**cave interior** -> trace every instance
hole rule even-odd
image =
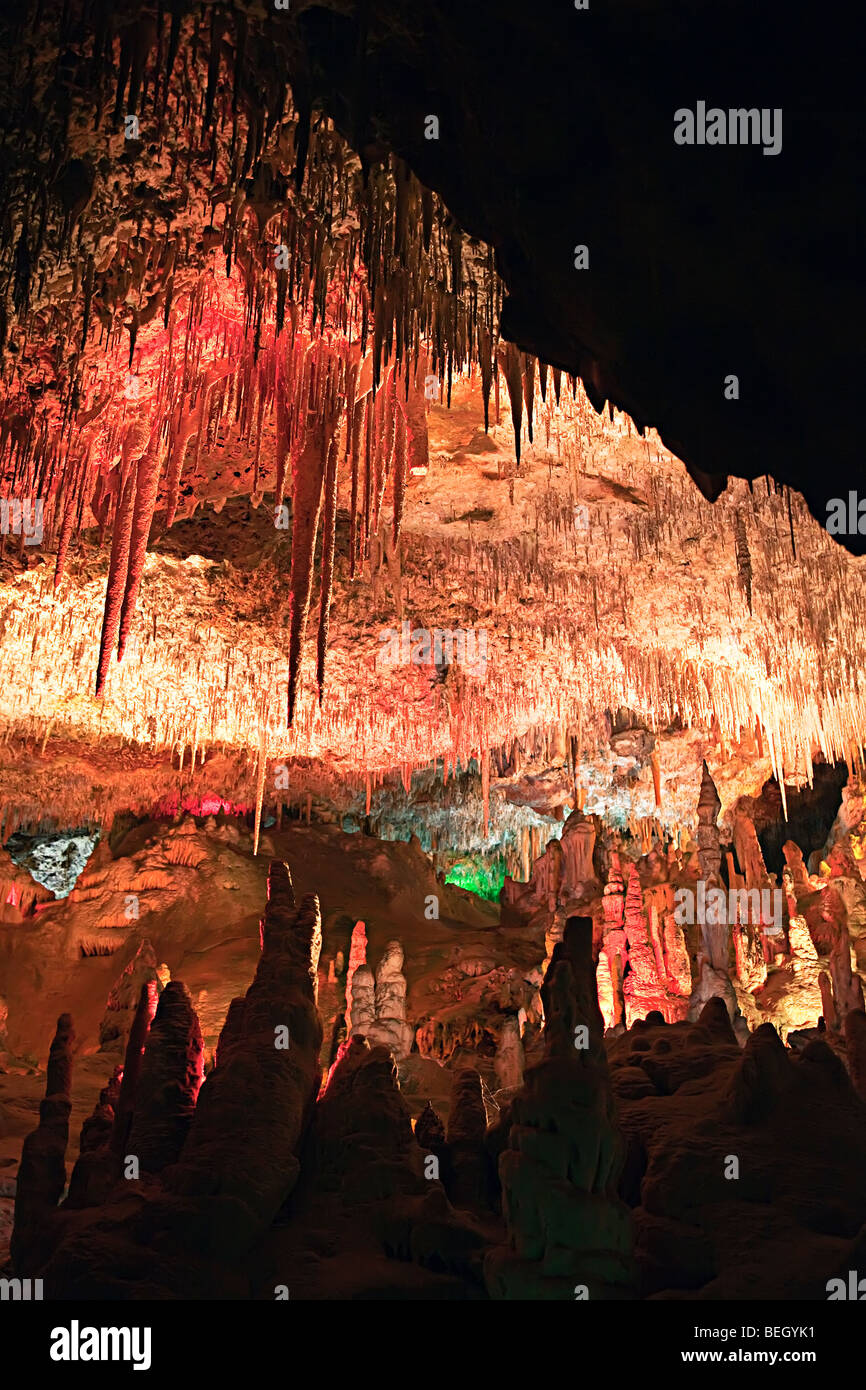
[[[852,56],[791,9],[640,0],[615,4],[271,0],[26,0],[0,18],[0,1223],[0,1274],[63,1300],[824,1300],[866,1247],[866,617],[856,418],[862,396],[862,181],[855,181],[861,126],[842,106]],[[680,109],[697,105],[707,138],[680,140]]]

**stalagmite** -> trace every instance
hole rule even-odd
[[[600,951],[596,969],[596,978],[599,1007],[603,1019],[605,1030],[612,1027],[617,1019],[617,1011],[615,1005],[614,985],[611,972],[611,965],[606,951]],[[620,1004],[619,1015],[621,1019],[622,1009]]]
[[[38,1127],[24,1140],[18,1174],[14,1223],[10,1244],[10,1251],[16,1274],[25,1276],[38,1271],[47,1252],[45,1241],[45,1219],[57,1207],[66,1183],[65,1157],[71,1108],[72,1050],[75,1036],[71,1016],[63,1013],[57,1020],[57,1030],[51,1045],[46,1075],[45,1097],[40,1104]]]
[[[263,950],[254,980],[237,1011],[230,1042],[219,1047],[217,1063],[201,1090],[180,1162],[166,1173],[167,1184],[174,1193],[214,1192],[212,1223],[215,1238],[242,1249],[269,1225],[297,1181],[299,1166],[296,1155],[320,1082],[318,1057],[323,1031],[316,1008],[315,979],[322,936],[318,900],[310,894],[295,908],[288,867],[274,860],[269,869],[267,904],[262,922]],[[245,1120],[241,1134],[229,1125],[227,1116],[242,1104]],[[275,1029],[289,1027],[291,1044],[286,1048],[275,1046]]]
[[[862,1008],[851,1008],[845,1016],[844,1025],[846,1044],[846,1057],[854,1088],[862,1101],[866,1102],[866,1014]]]
[[[117,1066],[107,1084],[100,1092],[99,1098],[92,1113],[83,1123],[79,1141],[79,1156],[71,1174],[64,1209],[80,1209],[97,1204],[105,1200],[117,1180],[118,1162],[110,1147],[123,1069]]]
[[[571,813],[563,829],[561,842],[563,858],[563,885],[565,890],[574,895],[580,895],[586,886],[596,881],[593,865],[593,855],[596,838],[595,828],[591,820],[587,819],[580,811],[576,810]]]
[[[545,903],[549,912],[555,912],[563,880],[563,849],[561,841],[551,840],[546,849],[544,854],[535,864],[533,870],[533,881],[536,895],[540,901]]]
[[[627,945],[629,970],[623,986],[626,1009],[626,1026],[630,1027],[636,1018],[643,1018],[655,1008],[664,1014],[665,989],[658,978],[653,951],[649,939],[643,907],[643,898],[639,876],[635,868],[631,871],[625,901],[625,930]]]
[[[663,932],[664,957],[667,975],[668,988],[675,994],[687,999],[690,995],[692,986],[691,971],[688,949],[683,930],[671,914],[664,917]]]
[[[747,889],[764,889],[771,881],[767,871],[753,821],[750,812],[750,803],[748,798],[740,798],[734,807],[733,826],[733,840],[738,860],[743,870]]]
[[[494,1066],[500,1089],[505,1090],[516,1089],[522,1084],[525,1064],[524,1052],[520,1036],[519,1022],[516,1016],[508,1016],[503,1023],[495,1057]]]
[[[415,1123],[414,1132],[416,1142],[423,1151],[438,1154],[442,1154],[446,1142],[444,1125],[439,1115],[428,1099],[425,1106]]]
[[[852,971],[851,956],[851,948],[846,923],[843,922],[836,942],[830,954],[830,977],[832,984],[835,1009],[838,1026],[843,1027],[849,1012],[864,1010],[864,992],[860,976]]]
[[[111,1141],[112,1150],[119,1161],[126,1152],[126,1143],[134,1109],[138,1084],[149,1031],[158,1003],[158,989],[156,980],[149,980],[142,984],[136,1010],[128,1036],[121,1085],[115,1110],[114,1126]]]
[[[150,1018],[155,1010],[158,987],[157,958],[150,941],[146,938],[139,942],[135,955],[124,969],[120,977],[110,988],[105,1011],[99,1027],[99,1041],[102,1048],[121,1045],[127,1046],[131,1028],[135,1032],[137,1016],[142,1008],[142,987],[153,985],[154,989],[150,1014],[139,1039],[138,1047],[143,1047]],[[134,1066],[130,1058],[125,1067],[125,1077],[128,1073],[131,1081]]]
[[[350,1025],[352,1034],[366,1037],[370,1028],[375,1024],[376,1018],[375,995],[375,977],[369,965],[362,963],[355,970],[352,978],[351,1001],[351,1016]]]
[[[407,982],[402,970],[404,957],[403,948],[399,941],[390,941],[386,945],[375,975],[374,1006],[375,1018],[369,1022],[361,1016],[362,1003],[358,996],[359,985],[366,985],[366,979],[360,981],[356,973],[353,994],[353,1028],[367,1036],[371,1045],[380,1044],[387,1046],[397,1061],[409,1055],[414,1041],[414,1029],[406,1020],[406,1004]],[[359,1009],[357,1024],[355,1020],[354,1001]]]
[[[587,918],[570,918],[543,988],[545,1023],[545,1060],[527,1073],[524,1086],[512,1103],[512,1128],[499,1167],[509,1246],[489,1252],[485,1260],[485,1278],[490,1297],[574,1300],[577,1284],[592,1301],[626,1296],[633,1281],[631,1214],[615,1195],[625,1148],[617,1127],[604,1050],[592,957],[592,923]]]
[[[717,820],[722,805],[705,760],[702,765],[702,779],[697,811],[699,824],[698,833],[699,858],[702,877],[709,883],[718,883],[721,860],[721,853]]]
[[[608,882],[604,890],[602,903],[603,913],[603,929],[602,948],[608,964],[608,971],[611,983],[611,1027],[622,1022],[624,1012],[623,983],[627,954],[626,934],[623,928],[624,900],[624,886],[620,870],[618,854],[614,851],[611,855]]]
[[[400,1089],[393,1059],[384,1047],[370,1048],[365,1039],[354,1038],[336,1065],[328,1088],[315,1109],[309,1148],[316,1170],[321,1173],[329,1213],[339,1219],[344,1211],[352,1228],[369,1213],[379,1225],[381,1246],[383,1234],[388,1241],[395,1193],[409,1199],[410,1205],[431,1199],[431,1186],[422,1175],[424,1160],[412,1132],[409,1108]],[[437,1183],[437,1211],[448,1207]]]
[[[352,1023],[353,983],[355,974],[359,966],[366,963],[367,940],[366,936],[365,923],[359,920],[355,925],[351,936],[346,983],[346,1007],[345,1018],[347,1030],[351,1033]]]
[[[136,1092],[134,1116],[127,1140],[127,1151],[138,1159],[141,1171],[151,1173],[159,1172],[179,1157],[191,1123],[203,1075],[203,1054],[201,1030],[188,992],[183,984],[175,981],[168,984],[162,993],[150,1028]]]
[[[451,1107],[447,1126],[448,1164],[445,1184],[450,1199],[455,1206],[473,1208],[484,1207],[489,1199],[491,1176],[485,1145],[487,1121],[480,1075],[475,1068],[465,1067],[456,1072],[453,1079]]]
[[[791,872],[793,885],[796,899],[813,892],[805,866],[802,852],[797,844],[790,839],[783,844],[782,848],[786,863]]]

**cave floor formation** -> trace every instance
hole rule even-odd
[[[8,1271],[42,1280],[50,1298],[166,1298],[305,1299],[816,1299],[857,1257],[866,1216],[860,1173],[866,1154],[866,881],[863,876],[866,813],[861,782],[850,776],[817,850],[786,840],[781,874],[766,869],[756,828],[768,798],[739,798],[728,816],[704,764],[696,836],[647,846],[576,810],[535,860],[526,884],[507,876],[496,903],[448,882],[419,844],[304,823],[264,829],[254,856],[251,826],[232,814],[141,822],[97,846],[68,897],[41,896],[7,915],[0,968],[6,991],[0,1064],[0,1208]],[[718,895],[718,912],[694,910],[706,893]]]

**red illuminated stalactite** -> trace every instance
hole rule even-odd
[[[373,438],[370,516],[370,537],[377,535],[379,527],[379,512],[380,500],[384,492],[385,461],[384,456],[385,421],[387,406],[387,383],[383,382],[375,397],[373,417]]]
[[[264,794],[264,786],[267,761],[267,746],[266,725],[263,717],[260,732],[260,736],[256,788],[256,795],[254,825],[254,843],[253,853],[256,857],[258,853]]]
[[[325,682],[325,668],[332,596],[336,531],[336,516],[338,477],[338,441],[335,434],[329,447],[324,490],[324,524],[323,535],[320,610],[317,649],[317,678],[319,705],[322,704]]]
[[[346,386],[345,395],[346,401],[345,420],[344,455],[346,462],[350,459],[352,451],[355,431],[355,409],[357,398],[357,388],[360,372],[360,362],[356,348],[347,346],[346,351],[348,355],[346,359]]]
[[[88,467],[88,460],[86,455],[79,459],[78,474],[68,496],[63,500],[63,512],[59,535],[54,577],[54,591],[57,592],[63,575],[68,550],[73,532],[75,528],[78,509],[79,493],[87,487],[88,492],[92,489],[95,481]]]
[[[394,497],[393,520],[393,538],[395,546],[399,539],[403,515],[406,481],[407,453],[407,430],[406,421],[402,406],[398,399],[396,415],[394,459]]]
[[[383,451],[384,475],[386,478],[390,471],[394,441],[395,421],[395,415],[397,408],[397,387],[396,378],[397,368],[393,365],[389,370],[386,388],[386,398],[384,408],[384,446]]]
[[[372,466],[374,406],[372,391],[367,397],[365,417],[365,447],[364,484],[364,495],[360,542],[360,555],[362,560],[369,554],[372,488],[372,478],[371,474]]]
[[[366,407],[364,399],[356,401],[352,412],[351,473],[350,530],[349,544],[350,564],[350,578],[354,580],[356,572],[358,545],[358,503],[359,481],[359,458],[363,421]]]
[[[149,535],[157,498],[161,468],[159,447],[154,444],[149,448],[140,461],[137,468],[135,503],[130,537],[127,575],[119,626],[117,660],[122,659],[131,626],[143,574]]]
[[[131,469],[123,485],[117,508],[113,531],[97,672],[96,695],[102,696],[112,653],[116,642],[126,584],[135,495],[135,470]]]
[[[275,397],[276,428],[275,433],[276,444],[275,449],[276,473],[275,504],[277,510],[282,505],[285,491],[286,471],[289,449],[290,418],[287,403],[287,385],[281,365],[278,364]]]
[[[170,528],[174,521],[179,500],[180,488],[186,450],[189,440],[196,429],[196,413],[194,409],[183,410],[182,397],[174,413],[169,431],[168,460],[166,479],[166,529]]]
[[[309,431],[304,449],[292,456],[293,496],[291,579],[291,608],[289,654],[288,723],[292,727],[298,693],[303,647],[311,596],[314,552],[322,504],[326,458],[328,443],[324,421],[320,418]]]
[[[263,367],[260,361],[257,384],[258,388],[258,407],[256,417],[256,427],[254,453],[254,464],[253,495],[258,494],[263,417],[266,399],[266,394],[262,384]]]

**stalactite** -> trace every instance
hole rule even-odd
[[[59,535],[54,577],[54,593],[58,591],[63,575],[69,547],[76,522],[77,512],[75,491],[71,490],[65,501],[62,522]],[[94,482],[93,471],[87,469],[88,459],[84,456],[79,466],[89,474],[83,481],[84,495],[83,501],[85,505],[92,493]]]
[[[480,758],[481,765],[483,826],[484,838],[487,839],[489,834],[489,804],[490,782],[490,759],[489,748],[485,747],[482,751]]]
[[[398,400],[396,415],[394,462],[393,542],[396,546],[399,539],[402,522],[405,496],[407,463],[407,430],[406,417]]]
[[[750,615],[752,612],[752,566],[745,526],[741,513],[737,511],[734,518],[735,528],[737,573],[739,585],[745,595]]]
[[[389,370],[383,403],[383,428],[380,475],[378,479],[378,489],[376,507],[376,528],[377,528],[386,486],[392,471],[396,418],[399,409],[397,395],[396,368],[392,366]]]
[[[136,490],[129,545],[127,575],[120,617],[117,655],[118,661],[122,659],[131,626],[144,569],[149,534],[157,497],[160,474],[160,452],[158,446],[152,444],[139,461],[136,473]]]
[[[351,450],[351,488],[349,554],[350,562],[350,578],[355,579],[358,549],[358,503],[359,481],[359,463],[362,428],[366,407],[365,398],[355,402],[353,413]]]
[[[166,529],[170,528],[174,522],[180,494],[180,484],[187,445],[195,430],[194,415],[192,411],[182,414],[179,407],[177,420],[173,427],[170,437],[170,446],[166,485]]]
[[[482,394],[484,414],[484,426],[485,432],[489,432],[489,408],[492,383],[495,368],[490,334],[486,325],[482,325],[479,335],[479,359],[482,387]]]
[[[533,444],[533,418],[536,362],[533,355],[521,353],[523,380],[523,396],[527,422],[528,435],[530,444]]]
[[[332,597],[336,531],[336,518],[338,479],[338,441],[335,435],[329,448],[324,487],[324,515],[322,548],[320,609],[317,648],[317,680],[319,706],[323,701],[325,682],[325,668]]]
[[[660,764],[658,748],[654,747],[651,757],[651,765],[653,780],[655,804],[656,808],[661,808],[661,785]]]
[[[419,358],[413,379],[410,379],[405,407],[407,434],[407,457],[409,472],[415,474],[426,473],[429,463],[429,446],[426,405],[424,393],[424,381],[428,364],[425,354],[419,354]]]
[[[500,349],[500,362],[508,389],[511,406],[512,423],[514,431],[516,460],[519,467],[521,454],[521,439],[523,400],[523,382],[521,368],[521,353],[514,343],[505,343]]]
[[[289,654],[288,723],[292,727],[296,706],[303,650],[312,586],[313,564],[317,534],[322,505],[329,436],[334,423],[320,416],[314,419],[307,432],[303,450],[294,454],[292,462],[293,490],[291,584],[292,603],[291,608]],[[323,366],[320,356],[318,366]]]
[[[130,543],[132,533],[135,491],[135,471],[131,470],[122,486],[122,492],[118,497],[117,512],[113,532],[100,645],[95,693],[97,697],[103,695],[111,656],[115,646],[120,624],[120,615],[126,588]]]
[[[74,696],[79,689],[70,654],[82,661],[89,638],[61,576],[76,533],[86,562],[94,521],[101,540],[114,520],[97,684],[102,694],[112,647],[122,654],[130,630],[155,507],[167,526],[212,494],[213,467],[252,454],[256,505],[270,485],[278,507],[304,462],[311,406],[324,407],[325,357],[311,396],[309,373],[321,345],[345,353],[345,449],[351,464],[349,571],[356,578],[358,554],[383,545],[383,491],[393,474],[393,539],[401,534],[408,475],[429,468],[426,390],[441,401],[468,366],[479,367],[486,427],[492,388],[498,425],[501,368],[509,391],[518,461],[524,408],[530,435],[548,441],[569,473],[590,472],[631,429],[618,411],[595,415],[579,382],[561,394],[561,372],[538,363],[539,402],[534,401],[534,361],[497,337],[501,287],[492,266],[397,161],[356,178],[356,163],[324,116],[308,128],[307,109],[248,96],[249,71],[220,72],[232,49],[219,19],[205,79],[186,63],[173,72],[184,25],[174,7],[166,68],[150,105],[196,136],[189,150],[179,149],[168,128],[158,135],[174,183],[187,183],[188,207],[168,236],[142,194],[135,235],[113,243],[104,228],[105,174],[89,178],[98,195],[86,211],[74,189],[62,199],[66,238],[77,220],[80,236],[54,256],[46,196],[0,234],[9,299],[7,332],[20,340],[8,360],[0,418],[2,491],[45,498],[62,629],[57,640],[40,611],[6,615],[29,679],[36,689],[48,644],[58,653],[57,689]],[[664,476],[671,459],[646,441],[647,510],[619,534],[617,518],[594,508],[592,542],[575,532],[572,499],[535,498],[521,553],[486,544],[477,524],[464,542],[431,545],[415,525],[406,561],[407,586],[443,556],[480,624],[499,601],[525,603],[526,630],[503,663],[492,661],[490,684],[440,710],[441,681],[423,718],[386,712],[358,681],[358,709],[321,708],[326,625],[320,615],[316,673],[320,708],[296,717],[295,747],[308,747],[314,723],[325,745],[377,766],[389,740],[403,749],[404,776],[427,756],[444,755],[443,776],[482,747],[484,711],[532,730],[583,704],[628,699],[656,729],[672,718],[715,731],[724,750],[752,727],[777,773],[810,767],[814,750],[845,753],[863,737],[864,699],[845,690],[825,636],[859,630],[857,600],[833,556],[800,533],[828,581],[820,605],[791,569],[785,549],[806,509],[789,490],[703,506],[691,489]],[[642,651],[634,586],[646,573],[646,557],[672,557],[688,526],[714,544],[737,540],[719,584],[730,599],[734,565],[749,607],[778,617],[775,636],[755,621],[715,635],[717,661],[694,652]],[[202,729],[255,746],[255,691],[273,678],[267,662],[227,659],[219,635],[187,652],[154,612],[149,656],[176,662],[179,680],[202,696]],[[195,715],[171,707],[168,692],[142,693],[135,667],[114,685],[102,717],[128,738],[196,749]],[[291,706],[297,697],[317,529],[306,514],[297,522],[292,551]],[[127,448],[130,419],[166,453],[163,479]],[[695,570],[681,569],[696,631],[708,623],[710,596],[688,587]],[[536,685],[526,657],[535,641],[550,666],[551,688]],[[45,355],[46,380],[30,391],[48,335],[71,346],[66,357]],[[132,82],[133,43],[123,39],[118,101]],[[583,573],[576,577],[551,557],[564,536]],[[124,159],[110,176],[132,200],[134,164]],[[335,583],[327,543],[322,558],[322,604]],[[523,502],[509,465],[501,488],[519,513]],[[643,844],[653,832],[636,807],[633,827]],[[366,484],[361,502],[359,464],[365,414]],[[393,588],[402,589],[399,564],[384,546]],[[239,468],[225,495],[245,495],[247,480]],[[48,728],[50,677],[36,728]],[[633,487],[630,460],[616,476],[621,487]],[[329,474],[324,490],[326,538],[331,494]],[[122,387],[131,348],[135,380]],[[330,449],[324,446],[317,472],[328,472]],[[304,180],[301,200],[291,188],[292,173]],[[549,620],[554,605],[574,622]],[[575,800],[588,794],[574,771]],[[369,418],[374,384],[380,418]],[[220,181],[217,201],[201,195]],[[657,805],[661,777],[652,766]]]
[[[372,392],[367,399],[365,418],[365,436],[364,491],[360,541],[361,558],[365,559],[369,551],[373,481],[372,477],[373,457],[374,403]]]
[[[267,744],[266,723],[263,717],[261,722],[256,790],[256,798],[254,824],[254,845],[253,852],[255,858],[258,854],[263,805],[265,777],[267,762]]]
[[[285,492],[286,474],[286,465],[289,453],[290,419],[287,397],[287,388],[281,367],[278,360],[277,369],[275,399],[276,426],[275,435],[275,459],[276,467],[275,510],[279,509],[282,504]]]
[[[378,533],[380,500],[384,493],[385,479],[384,445],[385,441],[385,422],[388,392],[387,376],[375,398],[372,422],[372,432],[373,440],[371,456],[370,509],[370,521],[369,534],[372,538]]]

